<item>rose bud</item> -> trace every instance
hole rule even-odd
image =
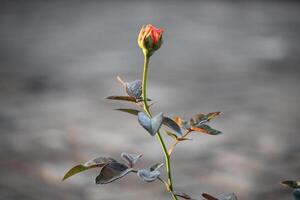
[[[164,31],[163,29],[157,28],[150,24],[147,25],[142,27],[139,34],[138,39],[138,43],[140,47],[143,51],[145,55],[151,56],[154,52],[155,51],[159,49],[162,43],[162,34]]]

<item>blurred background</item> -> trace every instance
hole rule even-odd
[[[140,26],[150,23],[165,29],[163,46],[151,59],[149,75],[148,94],[156,103],[153,107],[153,113],[163,112],[169,116],[179,115],[186,118],[199,112],[223,111],[222,115],[211,123],[213,127],[223,131],[224,135],[214,136],[192,133],[193,141],[182,142],[175,150],[172,162],[175,190],[187,193],[198,199],[203,191],[216,195],[235,191],[240,200],[265,199],[279,200],[291,198],[291,190],[280,185],[280,181],[287,179],[299,179],[300,165],[299,161],[300,79],[300,37],[300,1],[294,1],[101,1],[22,1],[0,0],[0,154],[0,199],[7,200],[73,200],[170,199],[159,182],[144,183],[134,174],[108,185],[94,185],[94,179],[98,174],[98,170],[90,170],[61,183],[61,178],[70,167],[99,155],[110,155],[120,160],[120,152],[141,153],[145,154],[136,167],[147,167],[164,159],[158,141],[147,133],[139,126],[135,117],[124,113],[119,113],[112,109],[134,107],[128,103],[105,100],[108,95],[125,95],[123,88],[116,80],[117,74],[127,81],[141,79],[143,58],[136,41]]]

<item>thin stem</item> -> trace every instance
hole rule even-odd
[[[173,145],[169,148],[168,153],[169,157],[171,157],[171,155],[174,149],[179,142],[183,140],[181,140],[177,139],[175,143],[173,143]],[[188,129],[185,134],[180,137],[180,139],[182,139],[186,137],[187,135],[188,137],[188,134],[193,130],[189,129]]]
[[[146,92],[147,84],[148,73],[149,55],[147,52],[144,52],[144,67],[142,85],[142,97],[144,105],[144,110],[150,118],[152,115],[149,109]],[[159,131],[158,131],[156,135],[160,143],[164,153],[165,158],[166,168],[168,179],[168,189],[169,189],[174,200],[178,200],[176,195],[173,194],[173,186],[171,173],[170,160],[166,146],[162,137]]]

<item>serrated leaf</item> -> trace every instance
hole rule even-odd
[[[134,109],[114,109],[116,110],[127,113],[134,115],[139,115],[137,114],[141,111]]]
[[[138,115],[138,121],[141,126],[148,131],[148,133],[152,136],[154,136],[160,128],[162,124],[164,116],[163,117],[163,113],[159,113],[159,114],[151,118],[146,114],[143,112],[139,112]]]
[[[96,178],[95,180],[96,184],[105,184],[110,183],[125,176],[126,175],[130,172],[132,171],[132,169],[121,163],[114,162],[106,165],[102,168],[100,173]]]
[[[293,200],[300,200],[300,189],[295,189],[293,192]]]
[[[156,164],[150,167],[150,171],[155,171],[159,169],[163,166],[164,166],[164,163],[156,163]]]
[[[127,101],[136,103],[137,102],[135,98],[130,96],[108,96],[110,97],[106,97],[106,99],[115,100]]]
[[[98,157],[90,160],[83,164],[77,165],[70,169],[64,176],[62,180],[65,180],[70,177],[74,175],[89,169],[97,167],[102,167],[107,164],[109,163],[116,162],[115,159],[114,159],[110,157]]]
[[[138,170],[137,174],[143,181],[147,182],[151,182],[155,180],[159,177],[160,173],[160,172],[156,170],[155,171],[151,171],[144,169],[140,169],[142,170]]]
[[[212,128],[209,126],[205,124],[202,124],[196,127],[193,126],[192,128],[191,126],[191,130],[207,134],[212,135],[218,135],[222,133],[222,132]]]
[[[283,181],[280,183],[294,189],[300,188],[300,181],[288,180],[284,181]]]
[[[176,132],[180,135],[182,135],[181,129],[177,123],[170,118],[168,117],[164,117],[163,121],[163,125],[165,125],[170,128]]]
[[[128,82],[126,84],[126,91],[128,95],[135,98],[136,99],[141,99],[142,91],[142,81],[140,80],[134,80],[136,81]]]
[[[142,157],[142,154],[130,154],[125,152],[124,151],[121,155],[122,158],[128,163],[129,167],[133,167],[134,165],[139,159],[140,158]]]

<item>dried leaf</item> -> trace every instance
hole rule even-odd
[[[204,123],[208,122],[215,117],[217,116],[222,112],[213,112],[206,114],[201,114],[203,113],[197,114],[195,115],[190,118],[190,126],[197,126]]]
[[[209,126],[205,124],[202,124],[196,127],[193,126],[192,128],[191,126],[191,130],[207,134],[212,135],[218,135],[222,133],[222,132],[212,128]]]
[[[182,119],[182,118],[178,116],[174,116],[176,117],[173,117],[173,119],[179,126],[180,127],[185,129],[189,129],[190,127],[190,126],[187,121]]]

